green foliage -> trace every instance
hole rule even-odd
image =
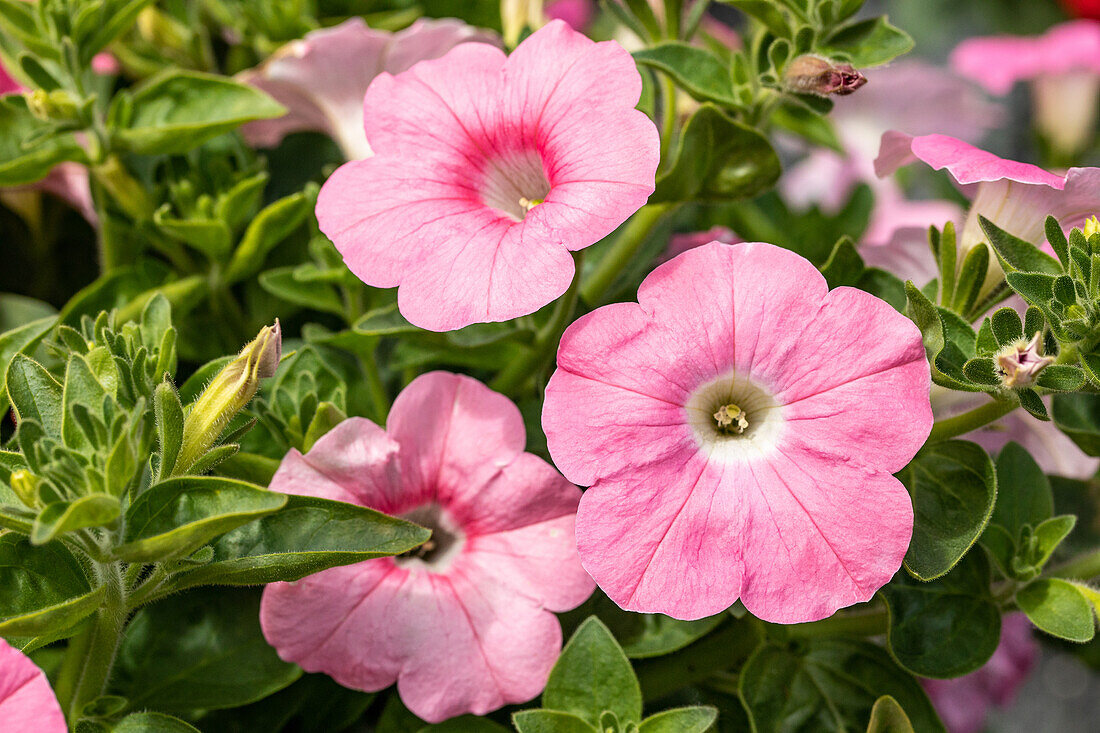
[[[1055,637],[1075,642],[1086,642],[1094,638],[1096,625],[1093,608],[1088,598],[1071,582],[1056,578],[1041,578],[1022,588],[1016,593],[1016,602],[1036,627]]]
[[[932,444],[923,449],[905,469],[898,474],[912,496],[915,515],[913,537],[905,561],[906,568],[919,580],[931,580],[947,573],[968,551],[981,534],[993,511],[997,490],[997,478],[992,460],[979,445],[965,441],[952,440]]]
[[[914,733],[914,729],[907,715],[898,702],[892,696],[886,695],[879,698],[872,708],[872,712],[866,733]]]

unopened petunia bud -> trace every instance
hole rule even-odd
[[[24,92],[24,98],[30,112],[38,119],[49,122],[69,122],[77,119],[79,115],[78,106],[70,94],[63,90],[46,91],[41,89]]]
[[[249,403],[257,391],[262,380],[274,375],[281,357],[281,328],[277,319],[273,326],[264,327],[255,339],[246,346],[237,357],[220,371],[198,397],[185,418],[182,445],[176,464],[176,472],[184,471],[192,465],[213,446],[228,422]]]
[[[1042,355],[1041,334],[1037,332],[1030,340],[1026,342],[1020,339],[1000,351],[996,356],[996,363],[1001,375],[1003,384],[1007,387],[1014,388],[1024,388],[1033,385],[1041,371],[1054,361],[1053,357]]]
[[[22,503],[29,508],[34,508],[38,506],[38,496],[37,491],[39,480],[36,476],[29,471],[21,469],[12,472],[9,483],[12,489]]]
[[[1086,238],[1090,238],[1093,234],[1100,233],[1100,221],[1097,216],[1094,215],[1086,220],[1084,224],[1083,231]]]
[[[841,96],[851,94],[868,82],[866,77],[858,70],[846,63],[837,64],[824,57],[807,54],[798,57],[789,64],[784,74],[784,84],[788,91],[826,96],[832,94]]]

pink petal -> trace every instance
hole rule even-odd
[[[1015,82],[1050,75],[1064,74],[1078,70],[1089,70],[1100,75],[1100,23],[1088,20],[1077,20],[1056,25],[1039,37],[1011,36],[976,37],[964,40],[952,51],[949,64],[958,72],[980,83],[993,94],[1004,95],[1010,91]]]
[[[0,720],[6,733],[65,733],[68,729],[59,704],[44,673],[28,657],[0,638]]]
[[[418,498],[401,485],[398,473],[398,444],[379,427],[365,418],[353,417],[342,422],[318,440],[306,456],[293,449],[287,454],[272,480],[270,489],[284,493],[316,497],[371,507],[387,513],[396,513],[417,502]]]
[[[1021,183],[1047,186],[1061,191],[1065,185],[1065,179],[1036,166],[1000,158],[957,139],[937,134],[916,137],[895,131],[888,131],[883,135],[879,156],[875,162],[876,175],[883,176],[891,174],[898,168],[915,160],[920,160],[936,170],[946,169],[960,185],[1005,179]]]

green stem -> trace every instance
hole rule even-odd
[[[965,434],[989,424],[1008,414],[1017,407],[1016,403],[1006,400],[994,400],[978,407],[958,415],[935,422],[927,441],[928,444],[945,440]]]
[[[627,222],[609,250],[580,286],[580,297],[587,304],[592,306],[599,305],[619,274],[634,257],[644,241],[663,216],[674,207],[671,203],[645,205]]]
[[[1082,554],[1053,569],[1048,575],[1054,577],[1083,580],[1090,580],[1100,574],[1100,550],[1094,550]]]
[[[496,391],[507,393],[519,386],[527,379],[541,371],[541,367],[550,359],[556,348],[564,331],[570,323],[577,304],[583,257],[583,252],[575,252],[574,256],[575,266],[575,275],[567,291],[556,303],[549,320],[537,334],[529,351],[503,368],[489,385]]]
[[[886,608],[881,606],[878,610],[855,613],[838,613],[820,621],[787,625],[768,624],[769,631],[787,638],[804,638],[841,635],[854,636],[876,636],[886,633],[888,620]]]
[[[676,87],[672,80],[666,75],[660,74],[658,78],[661,95],[662,119],[660,134],[660,149],[671,155],[673,137],[675,133],[677,117],[676,102]]]
[[[380,425],[384,425],[391,405],[390,400],[378,367],[376,355],[377,343],[365,353],[361,353],[359,359],[365,375],[368,394],[374,409],[376,422]]]
[[[84,708],[90,702],[104,694],[113,665],[126,619],[123,579],[120,566],[116,563],[99,567],[105,589],[103,601],[90,626],[82,635],[81,639],[70,644],[63,666],[62,675],[64,687],[58,694],[70,726],[74,730]],[[77,661],[69,661],[70,654]]]
[[[677,40],[680,35],[681,20],[683,12],[683,0],[664,0],[665,18],[668,38],[672,40]]]

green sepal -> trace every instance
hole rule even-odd
[[[1036,384],[1040,387],[1054,391],[1072,392],[1081,388],[1085,382],[1085,372],[1079,367],[1072,365],[1051,364],[1042,370],[1036,380]]]
[[[1044,224],[1046,239],[1051,246],[1063,268],[1068,269],[1069,263],[1068,252],[1069,244],[1060,224],[1054,216],[1047,215]]]
[[[973,383],[994,387],[1000,387],[1002,384],[1002,379],[998,369],[991,358],[987,357],[978,357],[967,361],[963,367],[963,373]]]
[[[999,350],[1000,346],[993,332],[992,325],[988,317],[983,320],[982,324],[979,328],[975,344],[976,352],[979,356],[991,356]]]
[[[1050,420],[1046,407],[1036,392],[1032,389],[1019,389],[1014,392],[1019,399],[1022,407],[1033,416],[1041,420],[1046,421]]]
[[[130,562],[151,562],[187,555],[207,542],[248,522],[279,510],[287,503],[286,495],[268,491],[247,483],[219,477],[188,476],[170,479],[152,487],[140,495],[126,512],[124,542],[114,549],[115,557]]]
[[[997,310],[990,318],[993,333],[999,346],[1003,347],[1011,344],[1024,336],[1023,326],[1019,314],[1013,309],[1006,306]]]
[[[979,245],[971,248],[965,255],[956,280],[954,296],[951,309],[961,314],[969,314],[976,304],[989,270],[989,251],[987,247]]]

